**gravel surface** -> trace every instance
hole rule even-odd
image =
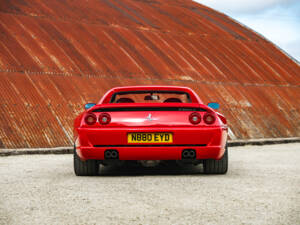
[[[100,168],[102,174],[97,177],[76,177],[73,172],[72,155],[37,155],[0,157],[0,224],[98,224],[224,224],[237,225],[246,224],[295,225],[300,224],[300,144],[286,144],[282,145],[234,147],[229,149],[230,168],[227,175],[202,175],[202,166],[181,168],[177,167],[146,169],[141,167],[133,168]]]

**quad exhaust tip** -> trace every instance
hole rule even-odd
[[[182,159],[196,159],[196,151],[193,149],[186,149],[182,151]],[[104,158],[107,159],[119,159],[119,154],[117,150],[106,150],[104,153]],[[154,160],[149,160],[149,162],[145,163],[145,162],[141,164],[156,164],[158,163],[153,163]]]
[[[106,150],[104,153],[104,158],[107,159],[119,159],[119,154],[117,150]]]
[[[182,151],[182,159],[196,159],[196,151],[193,149],[186,149]]]

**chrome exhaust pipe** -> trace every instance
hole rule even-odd
[[[196,156],[196,152],[194,150],[190,150],[189,153],[189,158],[194,159]]]
[[[106,150],[104,154],[105,159],[111,159],[112,157],[112,152],[110,150]]]
[[[182,158],[185,158],[183,159],[189,158],[189,151],[185,150],[184,150],[182,154]]]
[[[117,159],[119,158],[119,154],[117,150],[106,150],[104,153],[105,160],[106,159]]]
[[[195,159],[196,157],[196,151],[192,149],[186,149],[182,151],[182,159]]]
[[[117,159],[118,157],[118,152],[116,150],[112,150],[111,153],[111,158],[113,159]]]

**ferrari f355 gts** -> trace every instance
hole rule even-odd
[[[112,164],[133,162],[140,163],[144,166],[150,167],[171,161],[180,164],[203,164],[205,174],[226,174],[228,167],[228,159],[227,140],[228,130],[226,118],[217,111],[219,104],[215,103],[204,104],[196,93],[191,88],[172,86],[133,86],[114,88],[108,91],[97,104],[90,103],[85,105],[85,111],[76,118],[74,124],[74,171],[77,176],[92,176],[98,174],[99,164],[107,165]]]

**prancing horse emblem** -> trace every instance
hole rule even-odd
[[[146,117],[147,120],[152,121],[153,121],[152,114],[151,113],[147,116],[149,117]]]

